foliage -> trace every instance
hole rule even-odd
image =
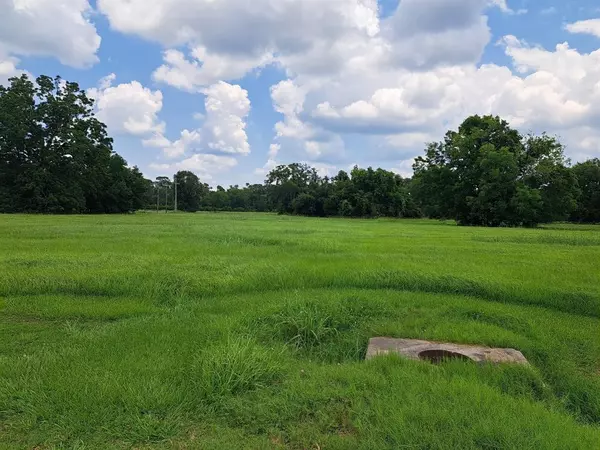
[[[600,223],[600,159],[596,158],[577,164],[572,169],[576,178],[581,192],[577,200],[577,208],[571,216],[571,220],[577,222]]]
[[[187,171],[179,171],[174,178],[177,185],[177,195],[178,209],[183,211],[194,212],[200,210],[201,204],[201,199],[208,193],[208,187],[200,182],[199,178],[194,173]]]
[[[458,224],[492,226],[530,226],[558,220],[565,220],[576,207],[577,187],[573,173],[568,169],[562,145],[554,138],[545,135],[524,137],[509,127],[508,123],[498,117],[486,116],[473,116],[466,119],[457,131],[449,131],[443,142],[429,144],[424,157],[417,158],[414,165],[415,175],[412,191],[426,214],[432,217],[457,219]]]
[[[281,165],[273,169],[267,176],[265,184],[270,187],[269,193],[273,204],[279,213],[304,213],[299,210],[306,208],[309,215],[313,215],[315,211],[314,204],[311,212],[310,205],[303,205],[310,202],[310,198],[302,199],[300,208],[296,208],[294,201],[302,194],[308,194],[310,190],[315,190],[322,181],[315,169],[305,164],[294,163],[286,166]],[[313,204],[315,199],[311,199]]]
[[[214,211],[240,211],[263,212],[272,211],[272,208],[266,186],[259,184],[247,185],[242,188],[236,185],[226,190],[219,185],[216,190],[208,190],[201,202],[203,210]]]
[[[334,178],[320,177],[315,169],[307,165],[299,164],[291,164],[287,166],[278,166],[270,172],[266,180],[271,200],[279,213],[290,213],[309,216],[382,217],[419,217],[419,212],[410,197],[408,182],[392,172],[381,169],[362,169],[356,166],[349,174],[341,170]]]
[[[112,151],[112,139],[107,136],[105,125],[98,121],[93,114],[93,102],[77,84],[43,76],[38,77],[34,83],[25,74],[19,78],[12,78],[8,87],[0,86],[0,212],[81,213],[115,213],[131,211],[143,206],[147,183],[137,168],[129,169],[124,159]]]
[[[315,169],[305,164],[295,163],[276,167],[268,174],[265,184],[247,184],[243,187],[235,185],[226,189],[219,185],[212,191],[207,184],[203,184],[191,172],[180,172],[175,176],[178,180],[178,201],[179,209],[185,211],[228,211],[277,212],[281,214],[289,214],[324,217],[331,216],[360,217],[420,217],[420,212],[409,191],[410,182],[391,172],[381,169],[361,169],[355,166],[350,175],[343,171],[333,178],[321,177]],[[146,197],[147,209],[161,209],[170,210],[174,208],[174,185],[167,177],[159,177],[155,183],[149,187]]]

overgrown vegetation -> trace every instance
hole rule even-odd
[[[140,214],[119,216],[0,216],[0,393],[0,448],[360,448],[479,448],[596,449],[600,438],[600,327],[600,246],[598,227],[561,224],[533,229],[498,229],[463,227],[427,220],[363,220],[321,219],[264,214]],[[530,360],[530,367],[483,366],[457,361],[437,365],[391,357],[362,361],[368,339],[376,335],[517,348]]]
[[[457,131],[449,131],[442,142],[428,144],[424,156],[416,159],[414,179],[408,179],[387,170],[355,167],[349,173],[342,171],[332,177],[320,176],[314,167],[297,163],[275,167],[267,176],[264,184],[210,188],[192,172],[180,171],[172,177],[160,176],[153,182],[144,178],[137,168],[130,169],[122,158],[114,152],[105,126],[93,116],[93,102],[77,84],[42,76],[33,82],[24,76],[11,79],[8,87],[0,87],[0,212],[83,213],[121,213],[140,209],[173,210],[176,206],[183,211],[249,211],[324,217],[383,217],[406,218],[429,217],[455,220],[461,225],[500,226],[530,226],[569,219],[577,222],[600,223],[600,160],[594,159],[571,166],[558,139],[547,136],[523,136],[499,117],[473,116],[466,119]]]

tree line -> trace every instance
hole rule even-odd
[[[342,171],[332,177],[321,177],[315,168],[299,163],[278,166],[268,174],[264,183],[226,189],[220,186],[213,191],[190,172],[180,172],[176,178],[185,191],[178,195],[183,200],[182,209],[190,211],[205,210],[230,211],[267,211],[308,216],[379,217],[425,217],[456,220],[459,224],[485,226],[529,226],[556,221],[600,222],[600,159],[593,159],[571,166],[564,153],[564,148],[556,138],[544,134],[523,136],[497,116],[473,116],[466,119],[456,131],[449,131],[442,142],[428,144],[424,155],[415,160],[413,178],[404,178],[392,172],[380,169],[354,167],[349,173]]]
[[[330,216],[361,217],[417,217],[421,215],[417,205],[412,201],[409,191],[410,181],[392,172],[381,169],[362,169],[356,166],[349,174],[342,170],[334,177],[320,177],[316,169],[306,164],[295,163],[279,166],[270,172],[264,184],[247,184],[243,187],[231,186],[227,189],[219,185],[214,191],[194,174],[188,171],[181,171],[176,174],[173,182],[165,177],[157,178],[147,196],[147,209],[170,210],[174,209],[175,183],[177,184],[177,206],[179,210],[192,212],[197,211],[250,211],[325,217]]]
[[[466,119],[457,130],[449,131],[441,142],[428,144],[424,154],[415,160],[413,178],[404,178],[388,170],[354,167],[350,172],[340,171],[334,177],[320,176],[316,169],[306,164],[296,163],[275,167],[261,184],[211,188],[192,172],[180,170],[172,180],[164,176],[150,182],[136,167],[129,167],[124,159],[113,151],[113,140],[107,135],[106,126],[93,116],[93,102],[77,84],[42,76],[33,82],[26,76],[11,79],[8,87],[0,86],[0,212],[51,213],[121,213],[144,209],[195,211],[251,211],[326,217],[426,217],[456,220],[459,224],[486,226],[530,226],[553,221],[600,222],[600,159],[593,159],[571,166],[564,153],[564,148],[556,138],[546,135],[522,135],[501,118],[492,116],[473,116]]]

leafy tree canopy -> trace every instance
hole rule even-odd
[[[129,169],[125,160],[113,152],[112,139],[108,137],[105,126],[93,116],[93,100],[89,99],[76,83],[64,82],[61,78],[39,77],[34,82],[24,75],[18,78],[12,78],[8,87],[0,86],[0,212],[79,213],[83,212],[104,213],[116,213],[134,210],[143,206],[143,198],[148,183],[137,168]]]
[[[448,131],[443,142],[429,144],[424,157],[416,158],[413,192],[417,201],[421,204],[425,214],[433,217],[452,218],[465,225],[502,226],[533,226],[540,223],[566,219],[575,208],[578,189],[574,174],[569,170],[563,147],[555,138],[545,135],[523,137],[518,131],[511,129],[506,121],[494,116],[472,116],[465,120],[457,131]]]
[[[600,159],[596,158],[577,164],[573,168],[573,173],[577,180],[580,191],[577,208],[573,213],[571,217],[572,221],[581,222],[600,223]]]

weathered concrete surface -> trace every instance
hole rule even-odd
[[[437,363],[445,359],[468,359],[480,363],[505,363],[528,364],[527,360],[521,352],[514,349],[489,348],[487,347],[434,342],[421,340],[397,339],[381,337],[370,338],[366,359],[371,359],[378,355],[393,353],[415,360],[425,360]]]

